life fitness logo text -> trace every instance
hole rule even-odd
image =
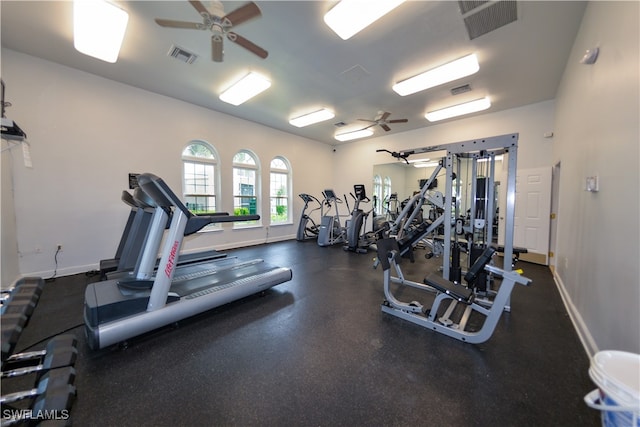
[[[169,257],[166,266],[164,270],[167,277],[170,278],[175,264],[175,259],[178,251],[179,241],[175,241],[171,249]]]

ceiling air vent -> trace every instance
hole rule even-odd
[[[346,126],[346,123],[342,121],[338,122],[333,124],[335,125],[333,126],[340,127]]]
[[[492,2],[486,7],[481,8],[476,12],[470,14],[463,19],[468,32],[469,38],[472,40],[517,20],[517,1],[504,1]]]
[[[177,46],[173,45],[168,52],[168,56],[175,58],[179,60],[188,64],[192,64],[198,57],[197,55]]]
[[[475,8],[480,6],[488,2],[488,0],[462,0],[458,1],[461,14],[464,14]]]
[[[464,84],[466,85],[463,85],[450,89],[450,91],[452,95],[458,95],[463,93],[468,92],[472,90],[470,85],[468,84]]]

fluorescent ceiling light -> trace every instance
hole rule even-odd
[[[74,47],[82,53],[110,63],[116,63],[123,40],[128,20],[128,13],[112,4],[101,0],[75,0],[74,5]]]
[[[476,54],[471,54],[464,57],[435,68],[395,84],[392,88],[395,92],[402,96],[411,94],[474,74],[479,70],[479,66]]]
[[[490,99],[487,97],[486,97],[465,103],[456,105],[442,109],[426,113],[425,118],[432,122],[446,119],[458,116],[472,113],[488,109],[491,105]]]
[[[334,138],[339,141],[343,142],[355,139],[367,137],[373,135],[373,131],[366,129],[358,130],[335,135]]]
[[[238,81],[219,96],[219,99],[236,106],[241,104],[267,89],[271,86],[271,82],[261,75],[254,72],[251,72]]]
[[[498,155],[493,159],[496,161],[502,161],[503,159],[503,155]],[[482,158],[478,159],[479,164],[480,163],[482,162],[486,162],[490,159],[486,158]]]
[[[323,109],[310,113],[291,119],[290,119],[289,123],[294,126],[299,127],[303,127],[333,118],[336,115],[331,111],[323,108]]]
[[[437,162],[417,162],[412,165],[416,168],[437,167],[439,163]]]
[[[324,22],[340,37],[345,41],[374,22],[404,2],[406,0],[342,0],[324,15]]]

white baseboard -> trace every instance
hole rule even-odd
[[[74,266],[59,268],[57,270],[48,270],[35,272],[31,272],[27,274],[23,274],[22,277],[41,277],[46,280],[55,277],[60,277],[82,273],[94,270],[99,270],[99,263],[94,264],[79,266]]]
[[[17,280],[21,277],[41,277],[45,279],[52,278],[55,272],[55,277],[60,277],[82,273],[94,270],[99,270],[99,263],[80,266],[73,266],[60,268],[56,271],[52,270],[39,271],[21,275]],[[290,235],[288,236],[281,236],[271,237],[267,239],[258,239],[241,242],[233,242],[221,245],[215,247],[216,250],[229,250],[269,243],[291,240],[295,239],[295,235]],[[184,253],[197,252],[202,251],[203,248],[188,250]]]
[[[591,334],[583,320],[582,317],[572,302],[570,297],[560,277],[557,273],[557,270],[553,270],[553,274],[554,280],[561,296],[564,304],[569,314],[571,320],[582,344],[589,358],[593,357],[599,350]]]
[[[250,240],[241,242],[233,242],[225,244],[220,245],[216,245],[215,250],[225,250],[236,249],[244,247],[254,246],[264,244],[284,241],[291,240],[295,239],[295,235],[290,235],[286,236],[278,236],[259,239]],[[201,248],[196,251],[202,250]]]

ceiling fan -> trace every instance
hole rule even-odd
[[[211,39],[212,59],[215,62],[223,62],[223,42],[224,36],[232,42],[237,44],[253,53],[263,59],[268,56],[268,52],[262,48],[231,30],[232,28],[253,18],[261,16],[261,12],[258,6],[254,2],[250,2],[225,15],[222,4],[218,1],[210,1],[210,7],[211,13],[199,0],[189,0],[189,2],[198,12],[202,18],[202,23],[198,23],[155,18],[155,22],[159,25],[163,27],[204,30],[210,30],[213,34]]]
[[[404,123],[408,122],[408,119],[401,119],[387,120],[391,113],[389,112],[379,112],[374,120],[362,119],[357,120],[364,121],[372,123],[363,129],[366,129],[378,125],[386,131],[390,131],[391,129],[387,124],[398,123]]]

